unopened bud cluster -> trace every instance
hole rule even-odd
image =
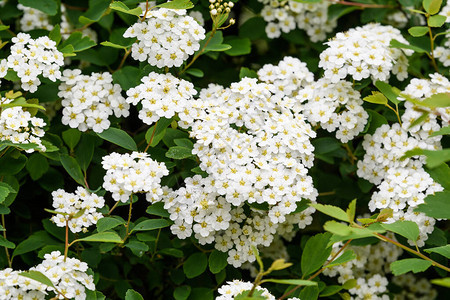
[[[234,3],[230,1],[228,2],[221,0],[209,0],[210,4],[209,7],[211,15],[214,16],[220,14],[225,14],[230,12],[232,7],[234,6]],[[231,24],[231,19],[230,22]]]

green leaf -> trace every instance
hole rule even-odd
[[[230,56],[237,56],[249,54],[251,51],[251,42],[249,38],[229,37],[227,37],[224,42],[232,47],[231,48],[231,49],[225,51],[225,55],[226,54]]]
[[[125,223],[124,221],[117,218],[109,217],[105,217],[98,220],[96,225],[98,233],[99,232],[103,232],[107,230],[112,229],[122,224],[126,224]]]
[[[36,250],[43,247],[44,246],[54,244],[59,244],[59,242],[57,242],[50,237],[45,231],[39,231],[34,233],[26,239],[17,245],[13,253],[13,257]]]
[[[262,38],[265,36],[265,30],[266,24],[263,18],[261,17],[254,17],[250,19],[249,19],[241,25],[239,27],[239,36],[245,38],[249,38],[250,40],[254,40]]]
[[[158,7],[172,9],[189,9],[194,7],[194,6],[191,1],[187,0],[175,0],[168,2],[156,6]]]
[[[138,17],[143,13],[141,8],[139,7],[132,9],[128,8],[128,6],[123,3],[119,1],[115,1],[110,4],[110,8],[117,11],[128,14],[136,16],[138,16]]]
[[[127,90],[138,85],[139,85],[141,72],[139,68],[131,66],[126,66],[113,73],[113,79],[114,83],[118,83],[121,87],[123,90]]]
[[[412,271],[413,273],[417,273],[422,272],[428,269],[432,264],[433,263],[429,261],[416,258],[407,258],[409,259],[404,259],[396,261],[392,263],[391,262],[390,268],[393,274],[396,276]]]
[[[330,285],[328,286],[327,286],[321,291],[319,296],[322,297],[328,297],[333,295],[337,293],[343,289],[343,287],[338,285]]]
[[[173,140],[176,145],[179,146],[184,147],[189,149],[193,149],[194,144],[193,143],[190,139],[184,138],[180,138],[182,139],[175,139]]]
[[[166,227],[172,225],[170,224],[172,223],[165,219],[148,219],[150,220],[146,220],[139,223],[133,228],[132,232],[135,231],[146,231],[153,230]]]
[[[408,239],[416,242],[419,236],[419,228],[417,224],[415,222],[411,221],[397,221],[395,222],[390,224],[386,224],[382,223],[381,226],[387,230],[391,231],[400,235]]]
[[[187,285],[182,285],[184,286],[180,286],[176,287],[173,293],[173,296],[175,300],[187,300],[191,292],[191,287]]]
[[[206,46],[207,51],[215,51],[219,52],[224,51],[231,49],[231,46],[227,44],[220,44],[210,45],[208,44],[207,48]]]
[[[415,37],[419,37],[424,35],[428,33],[429,30],[428,27],[422,26],[416,26],[409,28],[408,31],[409,32],[411,36]]]
[[[417,101],[413,103],[423,106],[425,106],[431,108],[445,107],[449,107],[450,105],[450,93],[438,93],[440,94],[435,94],[427,98],[422,101]]]
[[[430,280],[430,282],[436,285],[444,286],[445,287],[450,288],[450,277],[445,277],[447,278],[441,278]]]
[[[69,37],[69,38],[64,41],[61,45],[61,49],[63,49],[68,46],[71,45],[73,48],[73,52],[80,52],[88,49],[96,45],[97,44],[88,37],[89,36],[85,36],[80,32],[73,32]]]
[[[80,167],[76,159],[66,154],[61,154],[60,157],[61,164],[62,164],[64,168],[71,177],[78,183],[82,185],[84,185],[84,177]]]
[[[366,128],[364,133],[373,134],[376,130],[376,129],[384,124],[388,124],[388,122],[384,116],[373,110],[369,109],[366,110],[369,115],[368,123],[366,124]]]
[[[210,271],[214,274],[216,274],[223,270],[228,264],[227,260],[228,256],[227,252],[217,251],[219,250],[214,250],[209,256],[209,267]]]
[[[416,119],[409,125],[408,129],[410,129],[418,125],[423,123],[428,117],[429,116],[429,112],[428,111],[424,111],[426,112],[423,112],[421,116]]]
[[[87,237],[81,238],[74,241],[78,242],[82,241],[89,242],[94,242],[115,243],[123,243],[122,239],[120,237],[116,232],[112,232],[108,231],[109,232],[102,232],[93,234]]]
[[[18,155],[20,156],[14,157],[11,155],[3,155],[0,159],[0,176],[3,176],[14,175],[21,171],[25,166],[27,161],[27,157],[22,154]]]
[[[402,159],[418,155],[424,155],[427,157],[426,162],[427,167],[432,168],[434,168],[450,160],[450,148],[448,148],[441,150],[426,150],[418,148],[416,148],[411,150],[407,151],[401,159]]]
[[[137,151],[137,146],[134,140],[124,131],[120,129],[112,127],[111,127],[106,130],[100,133],[97,133],[98,136],[103,139],[119,146],[125,149],[133,151]]]
[[[246,77],[251,78],[258,78],[258,76],[256,72],[245,67],[241,67],[239,75],[240,80],[241,79]]]
[[[34,280],[40,283],[50,287],[54,287],[54,286],[51,280],[46,276],[42,273],[38,271],[32,270],[28,271],[19,273],[20,276],[26,277]]]
[[[419,47],[406,44],[400,42],[395,39],[392,39],[390,42],[390,46],[391,48],[408,49],[412,50],[418,53],[425,53],[428,51]]]
[[[400,92],[399,90],[386,83],[387,82],[377,81],[376,80],[375,85],[389,100],[395,104],[399,104],[400,102],[397,98]]]
[[[8,195],[10,194],[10,189],[8,187],[4,186],[1,186],[0,184],[0,203],[3,203]]]
[[[191,149],[185,147],[179,146],[172,146],[174,147],[170,147],[168,151],[165,153],[166,157],[174,159],[184,159],[193,156]]]
[[[128,289],[125,295],[125,300],[144,300],[144,298],[137,292],[132,289]]]
[[[450,126],[445,126],[447,127],[444,127],[439,130],[434,132],[430,135],[431,137],[441,135],[450,135]]]
[[[130,241],[124,246],[130,249],[133,253],[135,255],[139,257],[141,257],[149,250],[149,246],[145,243],[137,241]]]
[[[282,284],[292,285],[311,286],[316,286],[317,284],[317,282],[312,281],[308,280],[294,279],[265,279],[264,282],[270,282]]]
[[[107,11],[109,7],[110,1],[106,0],[89,0],[89,9],[81,16],[78,19],[80,23],[85,25],[100,21],[102,17]]]
[[[387,98],[381,93],[372,91],[372,95],[363,98],[364,101],[376,104],[379,104],[386,105],[388,102]]]
[[[336,221],[332,220],[333,221],[327,221],[323,226],[325,230],[332,233],[336,235],[342,236],[346,236],[352,233],[352,232],[351,228],[346,225],[347,224],[340,223]]]
[[[177,258],[181,258],[184,257],[184,254],[182,250],[173,248],[165,248],[160,250],[159,249],[158,253],[164,255],[172,256]]]
[[[211,51],[224,51],[230,49],[231,47],[230,45],[226,45],[222,44],[223,40],[223,35],[222,31],[217,31],[210,40],[208,44],[204,49],[203,54],[208,52]],[[204,40],[200,41],[200,49],[203,49],[202,48],[211,35],[211,32],[208,32]]]
[[[449,190],[450,190],[450,167],[445,163],[441,163],[440,165],[434,168],[427,168],[425,169],[430,175],[433,179],[435,181],[440,184],[444,189]]]
[[[422,3],[425,10],[427,12],[432,15],[433,15],[439,12],[442,2],[442,0],[423,0],[423,2]]]
[[[349,206],[346,212],[350,221],[353,221],[355,217],[356,207],[356,201],[358,200],[354,199],[349,205]]]
[[[153,215],[156,215],[161,217],[168,218],[170,215],[166,209],[164,209],[164,202],[156,202],[158,203],[154,203],[147,208],[146,213]]]
[[[128,47],[116,44],[108,41],[103,41],[105,42],[101,42],[100,44],[107,47],[111,47],[114,48],[127,50],[128,48]]]
[[[6,25],[0,25],[0,31],[2,31],[6,30],[10,28],[10,26]]]
[[[81,137],[81,132],[77,129],[71,128],[67,130],[62,132],[62,137],[64,141],[71,150],[73,150],[78,143]]]
[[[430,17],[429,16],[428,22],[427,20],[429,26],[432,27],[440,27],[444,24],[446,20],[446,16],[440,15],[435,15]]]
[[[206,270],[207,264],[207,257],[205,253],[198,253],[198,252],[193,254],[184,262],[183,267],[184,274],[185,274],[187,278],[192,278],[196,277],[200,275]]]
[[[95,143],[97,138],[93,135],[85,133],[81,136],[81,140],[78,144],[75,150],[76,159],[78,162],[82,170],[86,172],[92,160],[94,152]]]
[[[30,7],[39,10],[48,15],[53,16],[57,14],[58,10],[58,4],[56,0],[19,0],[19,3],[27,7]]]
[[[46,158],[42,155],[38,153],[34,153],[29,157],[26,165],[26,169],[27,169],[33,181],[35,181],[42,177],[48,170],[49,168],[49,164]]]
[[[441,191],[443,192],[438,192],[433,195],[429,195],[424,199],[425,203],[419,205],[414,211],[417,212],[424,212],[427,216],[440,219],[440,218],[445,219],[450,219],[450,191]]]
[[[54,26],[54,28],[50,31],[49,36],[50,39],[56,42],[56,44],[57,46],[60,42],[62,38],[61,33],[60,34],[61,29],[59,24],[58,24]]]
[[[301,267],[303,278],[314,272],[320,268],[326,261],[330,255],[332,248],[327,246],[329,243],[331,235],[330,233],[321,233],[311,237],[307,241],[301,257]]]
[[[0,235],[0,245],[1,247],[5,247],[10,249],[14,249],[15,248],[15,244],[7,240],[7,239]],[[2,231],[5,231],[4,227]]]
[[[186,73],[191,75],[195,77],[202,78],[204,76],[204,72],[202,70],[195,68],[190,68],[186,70]]]
[[[332,267],[343,264],[357,258],[357,257],[354,251],[352,250],[345,250],[344,253],[327,265],[325,267],[327,268]]]
[[[342,209],[336,206],[328,205],[324,205],[316,203],[311,203],[310,205],[318,210],[323,213],[339,220],[346,221],[344,222],[349,222],[348,216],[346,212]]]
[[[431,248],[423,250],[428,253],[437,253],[445,257],[450,259],[450,244],[447,244],[447,245],[439,247]]]

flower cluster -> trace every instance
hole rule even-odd
[[[288,56],[285,56],[277,65],[267,64],[262,67],[257,73],[259,80],[266,83],[271,84],[271,92],[282,99],[277,102],[278,105],[287,109],[293,109],[293,105],[294,97],[298,94],[298,90],[314,81],[314,74],[308,70],[306,63],[303,62],[296,58]]]
[[[41,300],[45,299],[48,292],[55,294],[54,299],[70,299],[81,300],[86,299],[86,289],[95,290],[94,281],[92,275],[85,274],[89,266],[85,263],[75,258],[65,258],[58,250],[44,255],[44,260],[37,266],[30,268],[30,271],[38,271],[50,279],[54,287],[47,286],[27,277],[19,275],[21,271],[15,271],[9,268],[0,271],[0,300],[26,299]]]
[[[383,243],[379,243],[374,245],[360,246],[350,246],[345,250],[353,250],[356,255],[356,259],[350,261],[344,264],[327,268],[323,272],[323,274],[331,277],[338,276],[338,282],[342,284],[348,280],[353,279],[357,279],[357,285],[348,291],[353,295],[355,300],[372,299],[377,299],[388,300],[387,289],[388,281],[385,275],[390,272],[387,266],[396,260],[402,254],[403,250],[392,244]],[[335,256],[343,245],[342,241],[333,245],[333,249],[330,255],[329,259]],[[391,239],[395,240],[394,234],[389,233],[388,235]],[[343,254],[341,252],[337,257]]]
[[[440,137],[430,137],[430,135],[433,131],[437,131],[442,127],[446,125],[450,122],[450,107],[439,107],[432,109],[428,109],[425,107],[421,107],[421,111],[416,110],[413,103],[406,101],[405,104],[405,111],[402,116],[403,128],[407,128],[410,133],[417,138],[436,142],[440,140]],[[435,94],[444,93],[450,93],[450,81],[445,77],[437,73],[433,74],[430,74],[431,79],[421,79],[413,78],[402,93],[420,102],[429,97]],[[430,112],[427,117],[421,124],[411,127],[411,124],[421,116],[424,111]],[[439,119],[441,120],[442,124],[440,124]]]
[[[53,81],[60,79],[61,75],[60,68],[64,63],[63,54],[57,50],[55,42],[51,40],[46,36],[40,37],[36,39],[32,39],[30,35],[25,33],[19,33],[16,37],[12,38],[11,54],[5,59],[7,60],[0,61],[0,79],[6,75],[5,68],[10,68],[16,72],[21,81],[21,87],[26,91],[35,92],[40,84],[41,82],[38,77],[40,75]]]
[[[319,66],[325,70],[325,77],[335,83],[349,75],[354,79],[358,81],[370,77],[374,80],[386,81],[390,76],[391,72],[396,75],[399,80],[404,80],[407,76],[408,60],[404,53],[411,55],[413,51],[409,50],[392,48],[389,47],[391,40],[395,39],[402,43],[408,44],[398,29],[374,23],[359,27],[353,28],[346,32],[338,33],[333,39],[326,43],[329,47],[320,54],[320,59]]]
[[[43,137],[45,133],[43,128],[46,124],[41,118],[33,117],[27,110],[26,112],[22,106],[14,106],[7,108],[0,108],[0,141],[9,141],[16,144],[27,144],[31,143],[36,144],[38,149],[42,151],[46,151],[46,147],[42,144],[41,137]],[[14,101],[13,99],[8,99],[0,96],[0,105],[8,104]],[[26,152],[33,152],[35,149],[30,149]]]
[[[411,220],[418,224],[420,231],[420,235],[417,245],[423,246],[428,234],[434,230],[434,219],[413,211],[414,207],[424,202],[423,199],[428,195],[442,190],[441,186],[433,181],[429,174],[423,168],[424,156],[400,159],[406,151],[417,148],[434,150],[439,147],[439,142],[432,140],[423,140],[413,137],[397,123],[391,126],[383,125],[377,129],[373,135],[368,135],[364,137],[363,147],[366,152],[362,161],[358,161],[357,175],[378,186],[379,191],[374,193],[369,203],[369,208],[372,212],[377,209],[390,208],[394,210],[394,217],[388,221],[405,220]]]
[[[332,31],[337,25],[337,19],[328,19],[328,8],[332,3],[328,1],[322,1],[314,3],[301,3],[290,0],[277,1],[263,0],[257,0],[265,5],[260,14],[268,24],[265,29],[266,33],[269,38],[278,38],[282,32],[287,33],[297,28],[305,30],[311,41],[314,42],[322,41],[326,38],[326,34]]]
[[[87,228],[92,225],[95,225],[99,219],[103,218],[103,215],[96,210],[103,207],[105,202],[103,197],[98,196],[94,193],[90,193],[82,187],[78,187],[75,193],[69,193],[60,188],[52,193],[54,210],[62,214],[55,214],[51,219],[58,227],[65,227],[67,224],[69,228],[73,233],[81,232],[79,231],[87,232]]]
[[[318,124],[323,128],[330,132],[336,131],[336,136],[341,142],[345,143],[351,140],[363,130],[368,118],[368,114],[362,106],[363,102],[360,98],[360,93],[352,88],[352,83],[343,80],[333,83],[327,78],[323,78],[299,91],[297,98],[302,102],[306,101],[303,108],[304,116],[314,125]]]
[[[230,1],[228,2],[221,0],[209,0],[210,4],[209,9],[212,16],[215,16],[219,14],[225,13],[229,13],[234,5],[234,3]],[[229,23],[233,23],[234,25],[234,21]]]
[[[425,278],[421,278],[419,279],[412,274],[408,273],[398,276],[394,277],[392,281],[397,286],[401,287],[399,294],[394,295],[396,300],[404,300],[408,299],[423,300],[434,299],[438,296],[437,291],[433,288],[431,283]]]
[[[437,58],[444,66],[445,67],[449,67],[450,65],[450,35],[449,33],[445,35],[445,41],[444,46],[439,46],[435,48],[433,53],[435,58]]]
[[[109,117],[114,114],[116,117],[129,116],[129,106],[125,99],[121,94],[122,88],[117,84],[113,84],[112,75],[106,72],[102,73],[93,73],[90,75],[82,75],[80,69],[70,70],[68,69],[63,71],[62,83],[59,87],[59,91],[58,96],[62,98],[63,113],[62,122],[64,125],[68,125],[72,128],[77,128],[81,131],[85,131],[89,129],[99,133],[109,128],[110,124]]]
[[[48,15],[39,10],[19,4],[18,4],[17,8],[23,11],[23,15],[20,21],[20,26],[22,30],[27,32],[32,30],[39,29],[44,29],[50,31],[54,29],[54,27]],[[66,13],[66,9],[64,5],[61,5],[61,21],[60,25],[62,38],[67,39],[75,28],[68,20]],[[88,37],[96,42],[97,40],[97,33],[90,28],[84,28],[81,32]]]
[[[215,248],[223,252],[228,252],[228,262],[237,268],[245,262],[252,262],[256,259],[251,246],[270,246],[276,234],[285,236],[294,233],[293,223],[300,228],[304,228],[312,222],[311,214],[315,211],[312,207],[297,213],[293,213],[297,206],[294,200],[287,199],[278,207],[269,212],[250,207],[250,213],[246,212],[248,206],[242,205],[234,207],[222,196],[218,193],[218,189],[215,185],[215,181],[211,176],[203,178],[199,175],[185,179],[185,187],[176,190],[166,189],[163,196],[164,206],[170,214],[170,219],[175,222],[171,227],[171,232],[181,239],[189,237],[194,233],[200,244],[215,243]]]
[[[75,258],[64,258],[60,251],[55,251],[44,255],[44,262],[29,270],[35,270],[40,272],[50,279],[52,282],[54,287],[47,287],[47,290],[59,293],[56,299],[86,299],[86,289],[91,290],[95,290],[94,280],[92,275],[88,275],[86,272],[88,269],[88,265]]]
[[[36,281],[20,275],[21,271],[16,271],[10,268],[6,268],[8,269],[0,270],[0,300],[32,299],[35,300],[44,300],[46,295],[46,290],[47,286]]]
[[[186,10],[176,10],[161,8],[160,9],[148,11],[146,17],[147,21],[135,23],[125,31],[124,37],[133,38],[137,38],[137,43],[133,44],[131,54],[134,59],[140,61],[147,61],[150,65],[160,67],[178,67],[191,55],[200,48],[199,41],[205,38],[205,29],[199,25],[195,19],[186,15]]]
[[[146,193],[146,197],[147,201],[152,202],[157,201],[161,198],[163,191],[160,184],[161,178],[169,173],[164,163],[159,163],[151,159],[147,153],[134,152],[130,154],[111,153],[111,154],[103,157],[102,161],[102,165],[106,172],[103,186],[107,191],[111,192],[114,200],[123,202],[127,202],[132,194],[139,193]]]
[[[200,92],[199,99],[190,101],[178,115],[180,127],[189,129],[191,137],[196,139],[192,152],[197,155],[200,161],[200,168],[208,174],[206,178],[196,177],[185,180],[185,187],[176,191],[166,190],[164,200],[165,206],[171,214],[171,218],[175,223],[172,227],[172,232],[180,238],[185,238],[194,233],[201,244],[215,242],[216,249],[229,253],[228,262],[236,267],[247,261],[254,261],[255,257],[250,246],[269,246],[275,234],[291,236],[295,224],[302,228],[311,223],[314,208],[309,208],[299,213],[294,213],[297,208],[297,204],[302,198],[314,201],[318,193],[312,183],[312,179],[307,173],[313,162],[313,147],[310,140],[316,135],[301,113],[293,113],[293,108],[296,104],[292,97],[302,85],[312,81],[312,75],[298,59],[287,58],[277,66],[265,66],[259,76],[268,82],[260,83],[254,78],[245,78],[228,88],[212,85]],[[247,205],[254,206],[267,206],[269,210],[247,209]]]
[[[245,291],[250,291],[253,286],[253,282],[248,282],[237,280],[232,280],[234,281],[229,281],[218,289],[219,295],[215,300],[233,300],[238,295]],[[259,297],[269,300],[275,300],[276,298],[265,288],[257,286],[255,291],[263,291]]]
[[[135,105],[139,103],[143,106],[139,113],[139,118],[145,123],[150,125],[159,120],[161,117],[170,118],[184,110],[188,103],[197,92],[192,83],[181,79],[179,79],[170,74],[159,74],[152,71],[149,75],[142,78],[142,83],[136,87],[132,88],[127,91],[128,98],[126,99],[127,103]]]

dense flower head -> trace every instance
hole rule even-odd
[[[440,148],[440,143],[434,139],[419,139],[414,137],[397,123],[392,126],[383,125],[377,129],[373,135],[366,135],[362,145],[366,152],[362,161],[358,161],[357,175],[378,186],[378,191],[374,192],[369,203],[369,208],[372,212],[377,209],[390,208],[394,211],[393,218],[389,218],[389,222],[400,220],[410,220],[415,222],[419,225],[420,235],[417,245],[423,246],[428,234],[433,231],[435,220],[422,213],[414,212],[413,208],[424,202],[426,196],[442,190],[443,188],[431,178],[429,174],[423,168],[424,156],[416,156],[409,158],[401,159],[405,152],[417,148],[433,150]]]
[[[192,83],[182,79],[179,79],[170,74],[160,74],[152,71],[148,76],[143,77],[141,81],[142,83],[134,88],[128,89],[126,102],[134,105],[141,104],[142,108],[139,113],[139,118],[145,123],[150,125],[157,121],[162,117],[169,118],[173,117],[177,113],[182,112],[188,104],[188,100],[191,100],[193,96],[197,93]]]
[[[229,281],[218,289],[219,295],[215,300],[233,300],[238,295],[245,291],[250,291],[253,286],[253,282],[247,282],[239,280],[232,280],[234,281]],[[269,300],[275,300],[276,298],[265,288],[257,286],[255,291],[263,291],[259,297]]]
[[[78,130],[83,131],[90,129],[98,133],[102,132],[110,127],[110,122],[108,118],[113,114],[117,117],[127,117],[129,114],[129,105],[121,94],[122,88],[117,84],[113,84],[112,76],[109,72],[99,73],[93,73],[90,75],[83,75],[79,69],[71,70],[68,69],[63,71],[62,83],[59,87],[59,91],[58,96],[62,98],[63,114],[62,123]]]
[[[131,55],[135,60],[142,61],[147,61],[150,65],[160,67],[178,67],[191,55],[200,48],[199,41],[205,38],[205,29],[193,18],[186,15],[186,10],[181,9],[177,10],[171,9],[161,8],[148,11],[146,15],[146,21],[136,23],[127,29],[124,34],[124,37],[131,38],[137,38],[137,42],[133,44]]]
[[[327,268],[323,272],[324,275],[332,277],[338,276],[338,282],[341,284],[351,279],[357,279],[357,283],[355,287],[349,290],[350,294],[354,297],[355,300],[372,299],[388,300],[387,290],[388,280],[385,275],[390,272],[388,265],[398,259],[404,250],[392,244],[383,243],[379,243],[374,245],[360,246],[348,246],[345,251],[352,250],[356,255],[356,259],[347,262],[347,263]],[[334,244],[329,259],[335,256],[343,245],[342,241]],[[394,234],[388,233],[389,238],[396,240]],[[340,257],[343,253],[342,251],[336,258]]]
[[[300,3],[296,1],[286,0],[281,1],[259,0],[258,1],[264,4],[261,14],[265,21],[268,22],[265,29],[266,33],[269,38],[276,38],[280,37],[282,32],[287,33],[297,28],[305,30],[311,41],[314,42],[322,41],[326,38],[326,34],[332,31],[337,25],[336,18],[330,19],[328,17],[328,8],[332,3],[328,1],[322,1],[314,3]]]
[[[56,296],[56,299],[69,299],[82,300],[86,299],[86,289],[91,290],[95,290],[94,280],[92,275],[88,275],[86,272],[88,269],[88,265],[75,258],[67,257],[65,260],[60,251],[54,251],[44,255],[44,262],[29,270],[35,270],[40,272],[50,279],[55,287],[47,287],[47,290],[52,291],[57,290],[60,294]]]
[[[358,81],[370,77],[374,81],[378,80],[385,81],[389,79],[391,72],[396,75],[399,80],[404,80],[407,76],[408,60],[404,53],[408,55],[412,55],[412,50],[403,50],[394,48],[390,48],[390,41],[395,39],[402,43],[408,44],[398,29],[390,26],[373,23],[351,29],[346,32],[340,32],[332,39],[324,44],[329,47],[320,54],[320,59],[319,66],[325,70],[325,77],[335,83],[349,76],[354,80]]]
[[[18,4],[17,8],[23,11],[23,14],[20,20],[20,24],[21,30],[26,32],[37,29],[44,29],[50,31],[54,29],[54,26],[51,21],[49,16],[43,12],[37,9]],[[76,28],[70,23],[66,14],[66,9],[64,5],[61,5],[61,21],[60,25],[62,38],[67,39],[74,30]],[[90,28],[85,28],[81,31],[82,34],[87,36],[94,41],[97,42],[97,33]]]
[[[95,225],[99,219],[104,217],[101,213],[97,212],[97,210],[103,207],[105,202],[103,197],[97,196],[96,194],[88,192],[87,190],[79,186],[75,192],[76,193],[69,193],[60,188],[52,193],[54,210],[63,214],[55,214],[51,219],[58,227],[64,227],[68,225],[70,230],[74,233],[81,232],[79,231],[87,232],[87,228],[92,225]]]
[[[159,201],[163,193],[160,183],[162,177],[169,173],[164,163],[159,163],[151,159],[147,153],[132,152],[131,154],[120,154],[114,152],[102,158],[102,165],[106,172],[103,186],[107,191],[111,192],[114,200],[123,202],[127,202],[132,194],[139,193],[146,193],[147,201],[152,202]]]
[[[283,106],[288,109],[292,109],[292,104],[293,98],[298,94],[298,90],[314,81],[314,74],[310,72],[305,63],[296,58],[289,56],[285,56],[277,65],[269,64],[265,64],[257,73],[259,80],[266,83],[271,84],[271,92],[283,99],[282,102],[287,102],[285,106],[283,103],[277,103],[281,106]]]
[[[88,265],[75,258],[64,258],[60,251],[54,251],[44,255],[44,260],[37,266],[30,268],[30,271],[36,271],[41,273],[52,281],[53,287],[48,286],[27,277],[19,275],[22,271],[15,271],[9,268],[0,271],[0,300],[14,300],[18,299],[31,300],[41,300],[46,299],[48,294],[56,296],[51,299],[65,299],[86,300],[86,289],[95,290],[94,280],[92,275],[87,275]]]
[[[345,143],[351,140],[361,132],[366,124],[369,116],[362,106],[363,102],[359,92],[353,88],[350,82],[341,80],[335,83],[331,82],[328,78],[323,78],[299,91],[297,97],[304,104],[301,108],[308,121],[315,125],[319,124],[323,128],[330,132],[336,131],[336,136],[341,142]]]
[[[398,294],[394,295],[397,297],[394,299],[402,300],[411,299],[420,300],[437,299],[438,293],[433,287],[429,280],[425,278],[418,278],[411,273],[407,273],[393,278],[392,283],[400,287]]]
[[[36,144],[38,149],[42,151],[46,151],[46,147],[42,143],[41,139],[45,133],[43,127],[47,124],[40,118],[32,116],[30,112],[19,106],[0,109],[0,141],[9,141],[16,144],[27,144],[31,143]],[[14,99],[8,99],[4,97],[0,97],[0,105],[11,103]],[[27,152],[32,152],[35,150],[30,148]]]
[[[405,100],[405,111],[402,117],[402,126],[410,132],[414,136],[420,139],[439,141],[441,137],[430,137],[433,131],[437,131],[442,127],[444,127],[448,125],[450,121],[450,107],[439,107],[432,109],[421,107],[421,111],[416,109],[413,103]],[[430,79],[423,79],[413,78],[402,93],[420,102],[429,97],[436,94],[446,93],[450,93],[450,81],[445,77],[437,73],[433,74],[430,74]],[[430,112],[424,121],[417,125],[411,127],[411,124],[421,116],[425,111]]]
[[[45,36],[40,37],[36,39],[32,39],[30,35],[25,33],[19,33],[17,36],[12,38],[11,54],[4,60],[0,62],[0,79],[6,75],[5,66],[10,69],[16,72],[21,81],[21,87],[26,91],[35,92],[41,83],[38,77],[40,75],[54,82],[61,78],[60,67],[64,65],[63,55],[56,47],[56,43]]]
[[[269,247],[276,236],[280,235],[291,239],[294,232],[294,224],[303,229],[313,221],[311,215],[315,210],[311,208],[295,213],[297,206],[294,199],[287,199],[278,206],[272,208],[268,211],[250,207],[250,212],[246,205],[233,206],[224,197],[219,194],[214,180],[211,176],[203,178],[199,175],[185,179],[185,186],[177,190],[165,189],[163,195],[164,207],[170,214],[170,219],[175,222],[171,227],[171,232],[181,239],[185,239],[193,235],[198,239],[200,244],[214,243],[216,249],[223,252],[228,252],[228,262],[235,267],[239,267],[246,262],[254,262],[256,258],[251,247]]]
[[[10,268],[5,269],[0,271],[0,299],[3,300],[29,299],[38,300],[44,300],[47,293],[46,290],[47,286],[36,281],[20,275],[21,271],[17,271]]]

